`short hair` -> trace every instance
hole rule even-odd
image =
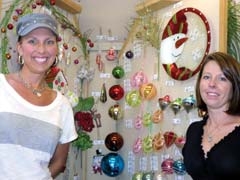
[[[212,53],[207,55],[205,59],[203,61],[201,65],[196,84],[196,88],[195,91],[196,95],[197,107],[199,111],[199,116],[204,116],[208,114],[207,109],[207,107],[201,96],[199,87],[202,76],[202,73],[205,66],[208,62],[213,61],[217,63],[225,76],[230,82],[232,85],[232,94],[233,94],[230,100],[229,101],[229,106],[227,111],[226,109],[226,113],[232,115],[240,115],[240,65],[238,61],[232,56],[226,53],[220,52],[214,52]]]

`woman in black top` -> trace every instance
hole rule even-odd
[[[184,159],[184,163],[187,171],[194,180],[240,180],[240,66],[236,59],[229,55],[221,52],[215,52],[208,55],[204,61],[201,69],[199,73],[196,85],[196,92],[197,106],[199,110],[199,114],[203,117],[203,120],[192,123],[189,127],[186,134],[186,142],[182,151]]]

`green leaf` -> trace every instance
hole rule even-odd
[[[77,106],[74,107],[74,111],[76,112],[81,111],[90,111],[94,105],[94,98],[95,97],[91,96],[86,98],[79,97],[79,101],[77,105]]]

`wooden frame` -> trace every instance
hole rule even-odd
[[[219,24],[219,51],[226,52],[227,52],[227,27],[228,21],[227,23],[228,15],[228,11],[227,9],[228,5],[228,1],[226,0],[220,0],[220,4],[219,15],[220,19]]]
[[[66,11],[71,13],[73,14],[80,13],[82,9],[80,4],[75,2],[72,0],[56,0],[56,5],[62,9],[66,10]]]

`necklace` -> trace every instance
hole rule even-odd
[[[20,73],[21,72],[18,72],[18,76],[24,86],[25,87],[30,90],[32,91],[32,93],[38,97],[41,97],[42,96],[42,92],[46,89],[46,84],[44,83],[42,83],[40,88],[34,88],[31,83],[27,82],[22,76]]]
[[[213,137],[215,133],[219,128],[219,126],[217,126],[217,127],[213,129],[214,130],[210,132],[210,130],[208,126],[206,126],[206,131],[207,129],[206,134],[208,143],[212,143],[214,139],[214,137]]]

